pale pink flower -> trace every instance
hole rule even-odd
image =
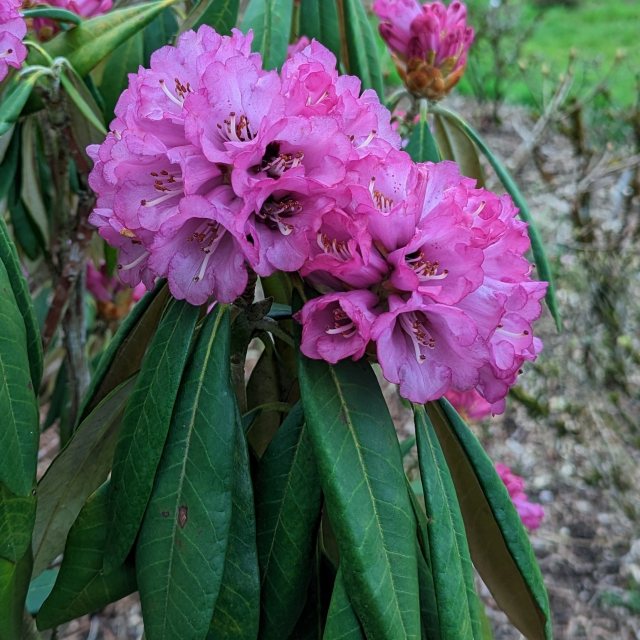
[[[303,354],[311,358],[324,360],[333,364],[350,356],[354,361],[362,358],[370,339],[372,326],[376,317],[375,307],[378,301],[374,294],[365,290],[356,290],[347,292],[328,294],[309,300],[296,317],[303,325],[302,339],[300,347]]]
[[[25,36],[27,31],[25,22],[20,12],[20,9],[22,4],[20,0],[3,0],[0,4],[0,82],[7,76],[10,66],[19,70],[27,55],[27,50],[22,41]]]
[[[422,5],[416,0],[375,0],[373,7],[374,11],[382,21],[379,28],[381,35],[393,53],[398,70],[410,91],[417,95],[436,100],[443,98],[461,78],[466,64],[468,50],[474,38],[473,29],[466,24],[466,6],[461,2],[455,1],[446,7],[442,2],[433,2]]]
[[[458,391],[451,388],[444,396],[465,419],[473,421],[479,421],[489,416],[498,414],[504,412],[504,402],[492,405],[484,398],[480,394],[475,388],[467,391]]]
[[[545,513],[542,506],[538,504],[530,502],[524,490],[525,482],[523,478],[513,473],[511,469],[506,465],[498,462],[495,467],[498,474],[504,483],[515,507],[519,514],[525,527],[530,531],[537,530],[540,526]]]

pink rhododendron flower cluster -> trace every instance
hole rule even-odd
[[[262,70],[260,55],[251,53],[251,34],[222,37],[206,26],[180,37],[176,47],[163,47],[152,56],[150,67],[130,76],[129,86],[120,99],[105,143],[88,148],[95,165],[89,180],[99,199],[91,220],[105,239],[120,250],[120,276],[131,286],[143,281],[149,288],[158,276],[167,277],[172,295],[198,305],[214,299],[227,304],[242,294],[248,282],[248,268],[265,277],[277,271],[299,272],[322,295],[307,302],[297,317],[303,325],[301,349],[306,356],[331,362],[376,353],[386,379],[400,385],[401,395],[417,403],[439,398],[450,389],[461,391],[476,388],[489,403],[501,402],[524,362],[535,358],[542,345],[531,333],[547,284],[530,280],[531,266],[523,256],[529,247],[525,224],[517,220],[511,200],[474,187],[474,182],[460,175],[455,163],[415,164],[400,148],[400,139],[391,127],[390,116],[373,91],[361,92],[358,78],[338,75],[335,57],[316,41],[293,53],[279,72]]]
[[[474,37],[474,31],[466,22],[467,13],[465,5],[457,0],[446,6],[441,2],[433,2],[422,5],[418,0],[375,0],[373,10],[382,21],[379,28],[381,35],[393,53],[399,73],[407,86],[414,94],[434,100],[442,99],[461,78],[466,64],[468,51]]]
[[[0,0],[0,82],[8,75],[9,66],[19,69],[27,55],[27,50],[22,41],[27,31],[25,22],[20,12],[20,9],[22,4],[21,0]]]
[[[525,482],[523,478],[513,473],[507,465],[498,462],[495,466],[499,475],[506,487],[514,505],[520,516],[525,527],[530,531],[538,529],[544,517],[544,510],[542,506],[538,504],[529,502],[528,498],[524,490]]]

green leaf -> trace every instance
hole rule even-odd
[[[32,72],[25,76],[15,76],[10,80],[0,101],[0,136],[9,131],[18,119],[32,92],[38,80],[43,76],[45,72],[41,70]]]
[[[200,309],[183,301],[171,300],[166,311],[143,359],[141,370],[136,380],[136,384],[125,411],[114,458],[110,494],[109,515],[112,523],[107,540],[105,558],[105,570],[123,563],[135,541],[152,489],[156,471],[164,446],[180,382],[189,351],[192,336]]]
[[[268,341],[255,366],[247,385],[248,409],[255,410],[261,406],[278,402],[280,398],[280,388],[274,348],[272,343]],[[261,457],[277,431],[281,421],[280,413],[273,411],[264,411],[260,410],[252,423],[248,435],[249,442],[253,451]]]
[[[301,405],[297,404],[288,415],[260,461],[256,484],[257,537],[262,589],[262,609],[261,638],[278,640],[289,637],[305,604],[299,595],[305,592],[311,575],[311,560],[314,550],[321,509],[321,493],[318,475]]]
[[[344,361],[335,366],[301,357],[299,371],[302,400],[328,512],[340,551],[340,565],[349,597],[368,637],[403,640],[420,637],[419,598],[415,536],[416,523],[408,496],[396,433],[383,396],[371,367],[365,362]]]
[[[34,495],[24,496],[17,496],[9,491],[4,485],[0,483],[0,558],[15,562],[20,560],[30,546],[35,517],[36,499]]]
[[[260,52],[263,58],[263,65],[265,69],[273,69],[281,66],[286,57],[290,37],[293,8],[293,0],[250,0],[243,18],[241,28],[245,33],[252,28],[254,33],[253,49]]]
[[[342,60],[348,72],[358,76],[361,80],[364,88],[374,89],[382,101],[384,94],[384,88],[375,37],[362,0],[342,0],[343,12],[342,21],[342,29],[346,36],[347,48],[347,60]]]
[[[38,124],[35,118],[31,117],[25,119],[21,129],[22,139],[21,183],[20,196],[38,229],[41,236],[47,242],[50,236],[49,227],[49,214],[42,195],[44,184],[38,171],[37,158],[41,152],[37,142],[37,128]]]
[[[137,72],[144,59],[144,43],[143,32],[138,32],[124,42],[110,54],[106,60],[102,77],[102,81],[99,88],[104,100],[104,109],[105,117],[109,120],[113,117],[115,106],[122,93],[127,87],[129,82],[128,74]]]
[[[0,260],[4,263],[15,298],[17,304],[25,326],[27,339],[27,347],[29,359],[29,366],[34,390],[38,391],[42,377],[43,361],[42,344],[39,329],[35,315],[31,297],[19,260],[15,246],[11,240],[4,218],[0,217]]]
[[[37,19],[35,18],[55,20],[59,22],[63,22],[75,25],[81,24],[82,18],[77,14],[68,10],[55,7],[41,6],[21,11],[24,18]]]
[[[101,401],[98,405],[81,423],[65,447],[53,461],[38,485],[38,501],[33,539],[34,559],[34,577],[42,572],[53,559],[62,553],[67,535],[86,500],[106,479],[110,471],[116,444],[126,403],[133,389],[134,380],[130,380],[117,387]]]
[[[258,634],[260,602],[260,587],[256,540],[256,523],[247,444],[237,415],[235,422],[235,450],[233,460],[234,476],[232,516],[223,578],[210,627],[206,640],[255,640]]]
[[[364,640],[366,639],[361,626],[350,602],[341,572],[339,569],[335,581],[323,636],[323,640]]]
[[[187,16],[180,30],[181,33],[192,29],[196,29],[205,24],[211,26],[220,34],[229,34],[237,21],[239,5],[239,0],[200,0]]]
[[[19,167],[19,157],[20,137],[18,127],[15,127],[0,138],[4,146],[7,139],[10,139],[0,164],[0,203],[7,198],[12,186],[14,186],[14,179]]]
[[[480,162],[477,148],[473,141],[458,128],[435,112],[434,117],[434,132],[442,159],[455,161],[459,165],[461,174],[476,179],[478,188],[484,186],[484,174]]]
[[[84,615],[101,609],[111,602],[118,600],[136,590],[135,573],[133,566],[123,564],[115,568],[106,575],[103,569],[104,544],[110,527],[108,508],[108,485],[103,485],[86,503],[69,533],[60,570],[52,592],[41,607],[36,619],[39,629],[47,629]]]
[[[229,315],[226,307],[219,306],[208,316],[200,334],[180,389],[166,445],[156,476],[155,486],[142,525],[136,550],[137,577],[145,623],[145,633],[149,640],[204,638],[210,625],[223,574],[232,513],[236,406],[230,382],[229,351]]]
[[[20,561],[16,563],[0,558],[0,640],[17,640],[23,638],[23,615],[31,571],[31,550],[28,549]]]
[[[42,46],[52,58],[60,56],[67,58],[76,71],[81,77],[87,74],[112,52],[128,39],[141,30],[166,8],[177,0],[158,0],[111,11],[107,13],[85,21],[75,28],[60,33]],[[42,56],[36,52],[30,55],[28,59],[30,64],[32,59],[42,62]]]
[[[410,136],[405,150],[411,157],[414,161],[419,163],[426,162],[439,162],[441,159],[439,151],[429,125],[427,117],[426,102],[421,101],[421,106],[420,119],[413,129]]]
[[[477,570],[498,604],[524,636],[532,640],[540,640],[552,638],[551,621],[548,599],[541,574],[526,532],[504,485],[490,460],[473,434],[448,402],[441,401],[426,406],[448,464],[455,486],[465,526],[472,559]]]
[[[144,66],[149,67],[151,55],[157,50],[166,45],[171,43],[178,32],[178,22],[174,11],[170,6],[158,16],[143,30],[144,52]]]
[[[338,60],[340,59],[340,28],[336,0],[305,0],[300,7],[300,34],[305,35],[310,39],[314,38],[320,42],[332,51]]]
[[[80,413],[80,420],[84,419],[111,391],[138,371],[150,340],[164,311],[169,295],[168,288],[165,281],[160,281],[153,291],[149,292],[136,304],[123,321],[101,357],[84,400]]]
[[[475,590],[473,572],[461,514],[452,480],[443,454],[430,421],[422,407],[416,407],[415,412],[419,464],[428,521],[427,529],[429,544],[430,564],[432,568],[441,638],[445,640],[472,640],[478,637],[480,632],[479,603]]]
[[[32,615],[36,615],[44,602],[49,596],[53,588],[59,572],[59,567],[45,571],[30,582],[26,600],[26,609]]]
[[[10,492],[19,496],[27,496],[31,494],[35,481],[39,433],[38,424],[38,410],[30,374],[25,324],[13,293],[9,275],[2,261],[0,261],[0,323],[2,329],[0,333],[0,417],[0,481]]]
[[[562,330],[562,322],[555,295],[555,288],[551,268],[545,252],[542,240],[532,217],[525,199],[516,183],[506,168],[488,146],[479,134],[467,123],[455,113],[439,106],[438,111],[474,142],[486,158],[507,191],[511,196],[515,204],[519,209],[519,215],[528,225],[528,230],[533,255],[540,279],[549,283],[545,300],[558,330]]]
[[[105,136],[107,132],[98,107],[93,97],[80,78],[75,73],[72,68],[65,68],[61,73],[60,80],[69,98],[81,114],[93,127],[100,135]],[[96,137],[95,142],[100,141]]]

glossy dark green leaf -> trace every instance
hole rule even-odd
[[[7,196],[7,205],[9,210],[11,226],[18,245],[29,259],[36,260],[41,252],[44,245],[44,240],[36,224],[33,220],[22,202],[20,195],[20,161],[16,159],[16,167],[17,171],[13,173],[13,182],[10,187]],[[17,138],[17,146],[20,147],[20,140]]]
[[[148,639],[198,640],[205,637],[211,621],[223,574],[232,512],[235,436],[236,402],[230,382],[229,359],[229,315],[227,309],[219,306],[207,319],[201,330],[179,392],[166,445],[156,476],[156,480],[141,529],[136,549],[137,577],[145,623],[145,634]]]
[[[14,295],[9,275],[2,261],[0,262],[0,327],[0,399],[0,482],[12,493],[18,496],[29,496],[35,484],[39,431],[38,424],[38,410],[29,368],[27,334],[24,321]]]
[[[137,72],[139,67],[144,62],[144,45],[143,32],[138,32],[124,42],[109,55],[105,62],[101,83],[99,88],[104,100],[104,111],[106,119],[110,120],[113,116],[115,106],[121,94],[128,85],[128,74]]]
[[[83,21],[81,25],[59,34],[49,42],[44,44],[44,48],[52,58],[60,56],[66,57],[79,75],[84,76],[123,43],[146,26],[167,7],[177,0],[158,0],[111,11],[105,14]],[[33,54],[29,56],[29,61],[37,59],[41,62],[41,56]]]
[[[36,499],[34,495],[22,496],[17,496],[9,491],[4,485],[0,483],[0,558],[14,562],[18,562],[24,555],[31,544],[31,538],[35,517]]]
[[[148,67],[151,56],[155,51],[168,44],[171,44],[179,29],[178,21],[175,12],[170,6],[153,20],[143,31],[144,66]]]
[[[484,175],[476,146],[472,140],[449,121],[436,113],[433,117],[434,121],[434,133],[442,159],[455,161],[459,166],[462,174],[475,179],[479,187],[484,186]]]
[[[422,106],[419,122],[414,126],[405,149],[414,161],[419,163],[426,162],[439,162],[441,159],[439,151],[428,122],[426,108]]]
[[[260,607],[260,583],[256,542],[256,527],[254,503],[247,445],[240,423],[239,414],[236,418],[235,435],[233,504],[229,538],[222,583],[216,604],[208,635],[206,640],[255,640],[258,634]]]
[[[347,49],[347,59],[343,61],[349,73],[356,75],[361,79],[364,88],[374,89],[380,98],[384,98],[384,88],[375,37],[362,0],[342,0],[343,12],[341,28],[346,35]]]
[[[5,90],[0,99],[0,136],[9,131],[18,119],[32,92],[38,80],[44,75],[44,71],[35,71],[25,76],[20,77],[15,76],[9,81]]]
[[[443,640],[472,640],[478,637],[480,631],[479,602],[475,592],[473,570],[460,509],[457,501],[455,489],[443,454],[431,423],[423,408],[417,406],[415,413],[419,464],[428,521],[427,530],[429,541],[429,552],[438,609],[440,636]]]
[[[79,418],[84,419],[113,389],[136,373],[139,369],[148,344],[155,331],[169,298],[168,288],[165,281],[161,281],[154,290],[149,292],[136,304],[123,321],[101,357],[86,394]]]
[[[276,362],[275,350],[271,342],[267,341],[267,346],[260,356],[247,385],[248,410],[254,410],[265,405],[276,403],[280,400],[280,386],[278,378],[278,368]],[[256,411],[256,416],[252,422],[248,435],[249,442],[253,451],[261,457],[277,431],[281,421],[281,415],[274,411],[264,411],[260,409]]]
[[[323,636],[323,640],[365,640],[366,637],[350,602],[341,572],[339,569],[335,581]]]
[[[116,567],[107,574],[103,570],[104,545],[110,525],[108,510],[108,496],[107,485],[103,485],[86,503],[70,531],[65,547],[64,556],[53,590],[40,609],[36,619],[39,629],[47,629],[84,615],[101,609],[111,602],[118,600],[136,590],[135,571],[132,565],[126,564]]]
[[[34,577],[42,572],[53,559],[62,553],[67,535],[86,500],[106,479],[110,471],[116,444],[126,403],[133,389],[134,380],[130,380],[115,388],[81,423],[66,446],[53,461],[38,485],[38,501],[33,539],[34,559]]]
[[[180,382],[191,344],[191,340],[200,309],[183,301],[171,300],[144,357],[140,372],[125,411],[114,458],[110,492],[109,514],[112,523],[107,540],[105,558],[105,570],[123,563],[135,541],[152,490],[155,474],[164,446]]]
[[[552,637],[550,610],[544,583],[526,532],[504,485],[490,460],[473,434],[448,402],[437,403],[429,403],[426,408],[441,445],[456,488],[472,559],[481,577],[492,593],[496,601],[513,623],[530,640],[544,640]]]
[[[26,18],[37,19],[35,18],[46,19],[77,25],[82,22],[82,18],[77,14],[71,11],[62,8],[43,6],[23,10],[22,15]]]
[[[3,155],[3,158],[0,164],[0,201],[4,201],[8,196],[11,189],[14,185],[14,179],[19,168],[19,152],[20,140],[19,127],[15,127],[0,138],[3,142],[3,147],[8,138],[9,141]]]
[[[250,0],[243,18],[241,28],[244,33],[253,28],[254,34],[253,49],[262,53],[264,68],[269,69],[280,67],[285,60],[290,37],[293,8],[293,0]]]
[[[305,0],[300,7],[300,36],[305,35],[310,39],[314,38],[320,42],[332,51],[338,60],[340,59],[340,28],[336,0]]]
[[[29,548],[22,558],[16,563],[0,558],[0,640],[19,640],[23,638],[23,615],[31,571],[31,552]]]
[[[532,217],[525,199],[516,183],[506,168],[498,158],[491,150],[481,136],[472,127],[456,114],[442,107],[438,107],[439,112],[462,132],[467,135],[484,155],[518,208],[520,217],[528,224],[528,231],[533,255],[540,279],[549,283],[545,300],[558,330],[562,330],[562,322],[555,295],[555,288],[551,268],[547,258],[542,240]]]
[[[43,362],[42,344],[39,330],[33,307],[31,296],[19,261],[16,249],[10,237],[4,220],[0,216],[0,260],[4,263],[15,298],[26,329],[28,355],[30,372],[34,390],[38,390],[42,376]]]
[[[301,357],[299,370],[302,400],[328,512],[340,552],[340,564],[349,597],[367,637],[392,639],[420,638],[420,619],[416,548],[416,523],[407,493],[405,477],[396,434],[386,403],[370,365],[365,362],[344,361],[335,366]]]
[[[190,29],[195,29],[204,24],[211,26],[220,34],[229,34],[232,28],[236,25],[239,6],[239,0],[199,0],[185,20],[181,28],[181,33]]]
[[[256,486],[257,537],[262,589],[262,609],[261,638],[277,640],[289,637],[305,604],[300,594],[305,592],[310,578],[321,507],[321,493],[318,475],[304,418],[302,407],[299,403],[288,415],[260,461]]]

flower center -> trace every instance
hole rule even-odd
[[[200,245],[200,249],[204,254],[198,273],[193,278],[193,282],[198,282],[203,278],[209,261],[211,256],[222,239],[224,232],[218,223],[210,221],[206,221],[199,226],[187,239],[188,242],[194,242]]]
[[[223,139],[227,141],[236,142],[246,142],[251,140],[255,137],[255,133],[251,129],[250,123],[245,115],[237,116],[236,112],[230,112],[229,117],[224,120],[222,124],[216,124]]]
[[[291,197],[287,197],[279,201],[270,197],[265,201],[260,210],[256,213],[257,217],[265,223],[270,229],[279,231],[283,236],[289,236],[295,228],[284,220],[302,212],[302,206],[298,201]]]
[[[169,90],[164,79],[159,80],[162,90],[165,94],[173,103],[182,108],[186,95],[187,94],[192,92],[189,81],[185,86],[178,78],[174,78],[175,87],[174,88],[174,94]]]
[[[326,233],[317,232],[317,243],[320,249],[325,253],[341,261],[347,261],[351,259],[352,255],[350,251],[346,240],[338,240],[336,239],[330,240]]]
[[[259,170],[266,172],[269,177],[274,178],[279,178],[288,170],[296,167],[300,165],[304,157],[304,153],[300,151],[293,153],[280,153],[280,144],[277,142],[271,142],[267,147]]]
[[[374,203],[376,207],[381,213],[386,214],[390,213],[393,206],[393,200],[387,197],[379,191],[375,189],[375,177],[372,177],[369,184],[369,189]]]
[[[183,195],[182,178],[180,175],[171,173],[165,169],[159,172],[150,172],[150,176],[154,179],[153,189],[161,195],[149,200],[145,199],[140,200],[140,205],[144,207],[153,207],[158,205],[177,196]]]
[[[399,322],[402,329],[410,339],[413,346],[416,359],[419,364],[423,364],[427,359],[426,350],[435,348],[435,340],[426,327],[426,320],[423,315],[415,312],[408,312],[400,315]]]
[[[441,280],[447,277],[449,271],[445,269],[438,273],[440,266],[439,261],[432,262],[427,259],[422,251],[417,251],[408,255],[405,258],[407,264],[416,274],[419,280],[422,282],[433,280]]]
[[[354,323],[340,306],[333,309],[333,324],[328,326],[324,331],[329,335],[341,335],[345,339],[353,337],[357,332],[357,328]]]

